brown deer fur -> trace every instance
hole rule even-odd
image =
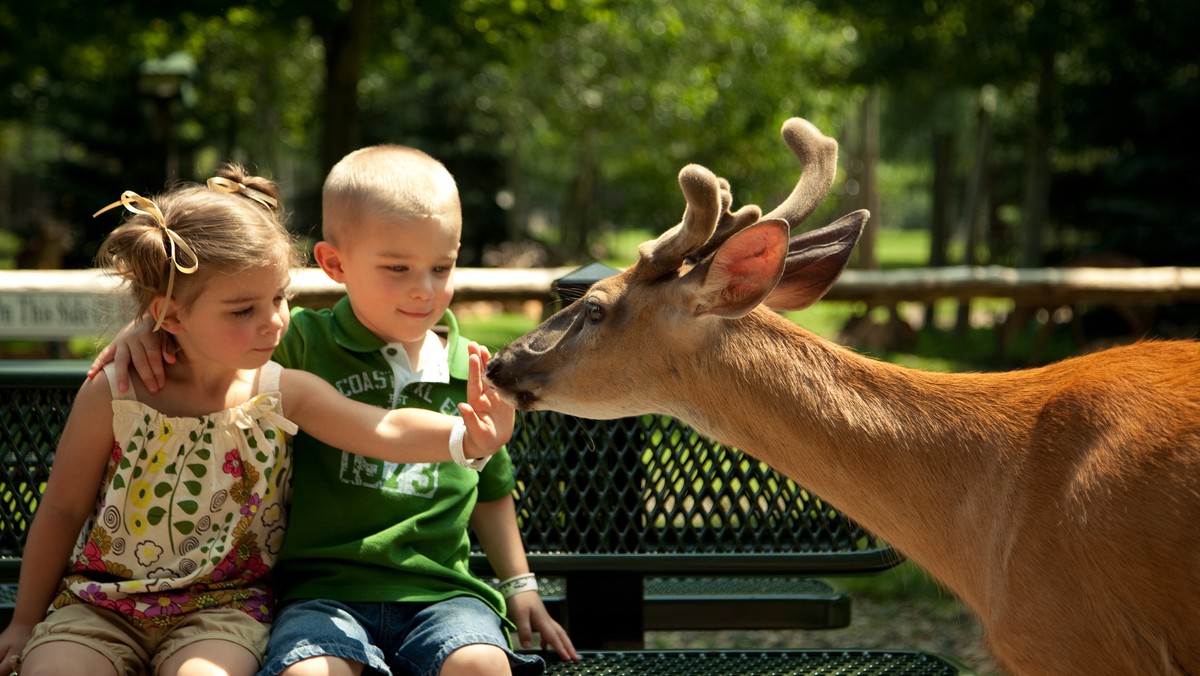
[[[641,249],[642,260],[620,275],[596,283],[586,295],[498,354],[489,364],[488,377],[517,406],[601,419],[648,413],[670,414],[717,441],[742,449],[807,487],[895,546],[958,595],[982,620],[997,660],[1013,674],[1200,674],[1200,343],[1144,342],[1029,370],[987,374],[940,374],[909,369],[873,360],[820,338],[766,308],[798,309],[817,301],[839,275],[867,216],[860,212],[788,242],[788,230],[828,191],[837,146],[805,121],[791,120],[783,136],[803,164],[823,167],[815,180],[802,180],[790,198],[762,221],[751,207],[733,213],[727,184],[694,165],[680,173],[689,205],[683,223]]]

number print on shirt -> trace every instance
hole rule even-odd
[[[345,484],[358,486],[418,497],[432,498],[437,488],[439,463],[427,463],[399,464],[360,456],[344,452],[341,456],[340,480]]]

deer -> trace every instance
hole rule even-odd
[[[1148,340],[1025,370],[978,373],[932,373],[879,361],[814,335],[780,313],[816,304],[840,276],[870,214],[857,210],[819,229],[790,236],[825,198],[836,176],[838,143],[803,118],[791,118],[781,128],[784,141],[801,164],[800,178],[782,204],[766,214],[753,204],[734,210],[730,184],[699,165],[686,165],[677,176],[687,204],[680,222],[638,249],[638,261],[620,273],[595,283],[579,298],[497,353],[486,367],[487,379],[518,410],[551,410],[594,420],[655,413],[674,417],[717,442],[735,447],[805,486],[921,567],[979,618],[996,663],[1014,675],[1200,674],[1200,341]]]

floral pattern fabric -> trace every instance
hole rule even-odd
[[[190,612],[217,607],[239,609],[266,623],[272,620],[274,599],[266,580],[283,540],[290,486],[291,460],[288,439],[298,428],[280,413],[277,364],[269,362],[260,376],[260,393],[243,405],[195,418],[166,416],[127,395],[114,394],[114,444],[93,516],[82,530],[53,608],[85,602],[119,612],[146,627],[167,627]]]

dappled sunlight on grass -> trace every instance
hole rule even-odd
[[[517,313],[498,313],[493,315],[464,317],[459,318],[460,330],[463,336],[488,347],[493,354],[507,344],[536,327],[538,321],[526,315]]]

